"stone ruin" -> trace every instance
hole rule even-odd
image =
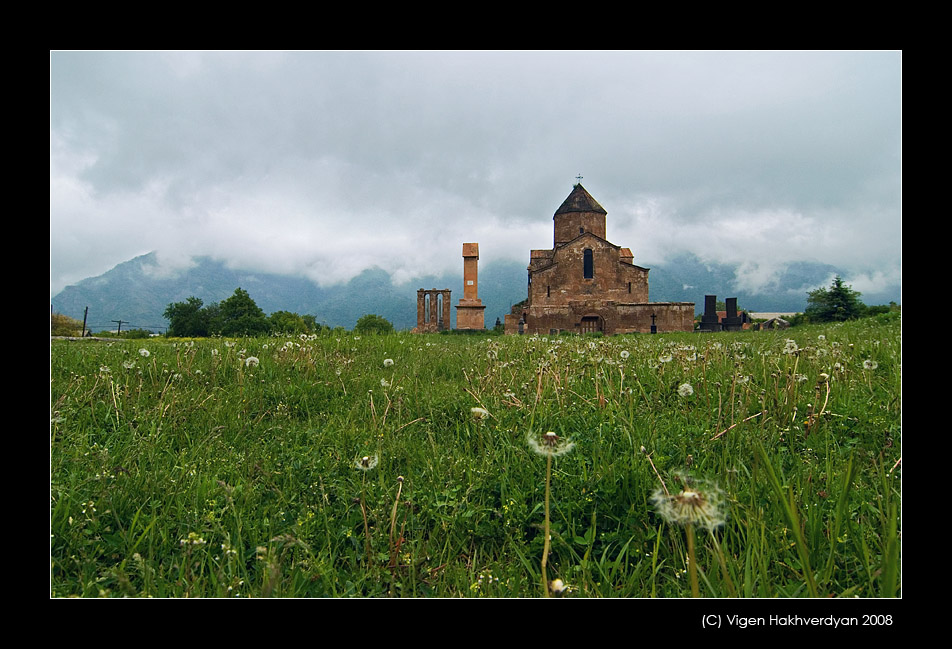
[[[436,333],[450,328],[450,319],[451,289],[424,289],[420,288],[417,294],[417,325],[411,333]]]

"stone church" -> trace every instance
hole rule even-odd
[[[618,334],[638,332],[694,331],[694,302],[649,302],[648,279],[649,269],[634,265],[632,250],[617,246],[606,239],[606,210],[578,183],[554,214],[554,240],[552,249],[531,250],[528,271],[528,300],[514,306],[505,319],[505,332],[509,334],[524,333],[553,334],[562,332]]]

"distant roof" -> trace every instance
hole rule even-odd
[[[796,313],[790,312],[749,312],[750,316],[755,319],[762,319],[767,320],[777,318],[787,319],[797,314]]]
[[[555,215],[574,212],[593,212],[607,214],[607,212],[585,189],[580,183],[574,186],[573,190],[558,209],[556,210]]]

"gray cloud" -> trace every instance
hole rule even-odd
[[[135,53],[59,52],[51,54],[51,292],[147,251],[157,250],[170,266],[202,253],[227,260],[232,266],[301,274],[324,283],[343,281],[376,264],[404,279],[460,267],[460,243],[479,240],[482,259],[527,259],[528,249],[551,246],[551,217],[580,171],[584,184],[609,212],[609,239],[634,249],[637,263],[657,263],[684,250],[706,259],[744,264],[738,282],[767,287],[786,261],[818,261],[848,268],[857,281],[873,286],[901,282],[901,53],[481,53]]]

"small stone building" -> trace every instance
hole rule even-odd
[[[648,269],[634,264],[632,250],[612,244],[606,237],[606,210],[578,183],[570,194],[554,214],[554,244],[552,249],[531,251],[528,269],[528,300],[515,306],[505,320],[505,333],[519,333],[519,320],[523,320],[523,332],[548,334],[561,332],[618,334],[636,332],[650,333],[654,324],[656,332],[693,331],[694,303],[682,302],[649,303]]]

